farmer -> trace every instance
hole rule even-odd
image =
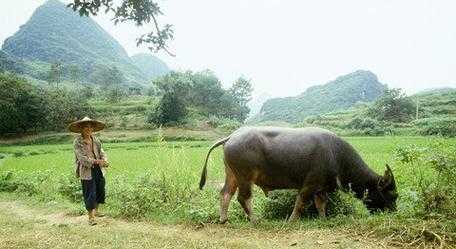
[[[95,216],[101,217],[101,214],[97,213],[97,207],[105,202],[105,177],[104,179],[105,170],[108,166],[106,155],[101,146],[101,142],[91,133],[104,129],[105,125],[104,123],[86,117],[81,120],[71,123],[68,128],[71,132],[78,133],[74,141],[75,165],[75,171],[76,175],[81,181],[85,206],[88,212],[89,225],[96,225]]]

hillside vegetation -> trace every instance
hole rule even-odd
[[[381,135],[385,134],[408,135],[435,135],[456,136],[456,89],[446,89],[422,92],[404,98],[408,99],[409,103],[413,103],[413,112],[409,114],[408,119],[396,122],[385,120],[379,120],[373,112],[372,114],[372,107],[376,104],[360,103],[348,109],[320,115],[309,116],[302,122],[296,125],[297,127],[308,126],[318,126],[327,128],[336,131],[341,134],[350,135]]]
[[[49,72],[54,63],[59,71],[59,77],[66,79],[75,78],[87,82],[93,82],[93,75],[105,68],[118,68],[125,78],[123,83],[131,85],[140,85],[150,82],[150,75],[156,75],[155,71],[162,72],[164,65],[157,57],[149,56],[141,63],[149,66],[143,70],[135,65],[134,61],[130,58],[122,46],[109,34],[90,18],[80,16],[57,0],[50,0],[37,9],[32,16],[13,36],[6,39],[2,47],[3,51],[0,55],[0,66],[6,70],[28,75],[43,80],[48,80]],[[14,61],[13,65],[4,60]]]
[[[319,85],[311,87],[301,94],[295,97],[277,98],[271,99],[265,102],[259,114],[251,122],[284,121],[291,123],[297,123],[302,121],[307,117],[311,115],[323,114],[334,111],[346,109],[351,107],[358,102],[367,102],[372,101],[381,95],[387,87],[379,82],[376,75],[368,71],[359,70],[350,74],[338,77],[334,80],[323,85]]]
[[[154,56],[149,54],[145,54],[141,53],[142,54],[137,54],[132,56],[131,58],[135,66],[140,69],[147,79],[150,80],[154,79],[160,76],[162,76],[170,72],[170,68],[162,61],[158,58]]]

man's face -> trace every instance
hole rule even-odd
[[[82,134],[85,136],[90,136],[92,134],[93,130],[93,129],[90,124],[86,124],[82,129]]]

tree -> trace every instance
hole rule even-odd
[[[106,98],[108,102],[113,103],[117,103],[121,101],[124,96],[125,98],[126,94],[126,93],[124,89],[123,89],[119,86],[115,86],[106,90],[105,95]]]
[[[213,72],[206,70],[207,71],[198,72],[191,75],[192,88],[189,92],[189,100],[192,106],[200,109],[203,115],[207,116],[218,113],[221,107],[220,104],[220,98],[224,95],[225,91],[222,87],[220,80],[215,76]]]
[[[96,65],[95,69],[94,70],[90,76],[92,82],[110,88],[108,87],[118,86],[122,84],[125,80],[125,78],[123,74],[118,68],[114,66],[112,67],[107,67],[103,65]]]
[[[153,110],[148,115],[148,122],[160,125],[164,125],[181,122],[186,117],[187,113],[186,107],[189,102],[189,94],[192,84],[190,72],[182,73],[176,72],[172,72],[153,81],[158,93],[161,97],[157,106],[153,106]]]
[[[79,119],[83,118],[85,116],[92,116],[93,112],[86,99],[76,90],[77,92],[68,90],[64,88],[53,88],[49,89],[42,89],[40,95],[45,98],[45,104],[44,106],[46,123],[40,128],[43,130],[53,130],[57,131],[65,129],[68,124],[73,121]]]
[[[26,80],[11,74],[0,74],[0,135],[4,135],[10,133],[26,132],[32,129],[38,129],[44,122],[46,112],[45,111],[45,102],[41,95],[38,93],[37,88],[29,84]]]
[[[49,84],[54,83],[57,85],[57,88],[59,83],[60,83],[62,74],[62,65],[59,63],[53,63],[52,65],[51,63],[50,69],[48,73],[48,82]]]
[[[187,110],[183,99],[179,98],[175,92],[170,91],[165,93],[160,100],[158,104],[153,112],[149,113],[148,118],[147,117],[149,123],[153,123],[158,125],[162,125],[177,124],[183,121],[187,114]]]
[[[402,122],[410,121],[412,115],[413,115],[415,108],[414,102],[403,93],[401,89],[387,89],[382,96],[377,99],[374,103],[368,110],[368,115],[371,117],[381,121]]]
[[[235,82],[228,92],[232,99],[230,118],[238,120],[240,122],[244,122],[248,115],[250,111],[247,104],[251,99],[252,91],[253,93],[253,88],[249,80],[248,80],[240,76]],[[227,96],[226,99],[230,99]]]
[[[74,0],[68,6],[72,8],[74,11],[78,11],[81,16],[97,15],[103,8],[106,13],[113,13],[114,16],[113,20],[116,25],[119,22],[133,22],[138,26],[147,25],[151,23],[154,27],[154,31],[143,35],[137,39],[137,45],[139,46],[143,43],[148,44],[150,50],[154,51],[165,50],[169,55],[174,56],[174,54],[168,50],[168,42],[173,39],[174,33],[172,25],[167,24],[160,26],[158,21],[158,17],[163,14],[156,0],[123,0],[119,1],[113,0]]]
[[[80,66],[72,64],[74,65],[69,65],[67,69],[68,69],[68,72],[70,80],[74,83],[78,82],[82,77],[82,70]]]
[[[253,91],[253,88],[250,81],[242,77],[241,77],[237,79],[233,85],[229,90],[232,96],[236,98],[237,102],[241,105],[245,105],[251,100],[251,96]]]

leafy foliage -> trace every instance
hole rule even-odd
[[[51,63],[50,69],[48,75],[48,82],[51,83],[55,83],[58,87],[58,83],[62,82],[61,81],[62,73],[62,65],[59,63],[53,63],[52,65]]]
[[[75,11],[78,11],[81,16],[89,16],[89,14],[96,15],[100,10],[100,8],[104,7],[106,13],[110,12],[114,13],[113,21],[117,24],[118,22],[133,21],[138,27],[147,24],[152,23],[155,29],[154,31],[143,35],[137,39],[137,44],[145,43],[149,44],[149,49],[154,50],[152,51],[164,50],[172,55],[168,48],[167,43],[173,39],[173,30],[171,25],[167,24],[160,28],[156,17],[163,14],[156,1],[148,0],[124,0],[117,4],[117,2],[113,0],[102,0],[104,1],[97,0],[87,1],[75,0],[68,5]]]
[[[26,80],[10,74],[0,74],[0,135],[15,133],[23,133],[32,130],[36,131],[45,130],[60,130],[66,127],[68,123],[84,116],[91,114],[91,109],[83,96],[75,92],[71,92],[65,89],[55,88],[40,88],[30,84]]]
[[[29,84],[23,79],[11,74],[0,74],[0,134],[4,134],[20,132],[25,132],[31,129],[36,129],[44,123],[45,111],[45,101],[39,93],[38,89]]]
[[[0,50],[0,73],[3,71],[10,71],[18,73],[22,73],[25,71],[25,67],[24,63],[19,60],[13,56],[5,52]]]
[[[426,118],[413,121],[413,124],[419,128],[419,133],[422,135],[439,135],[451,137],[455,137],[456,135],[456,118],[452,117],[443,117],[441,118]]]
[[[53,130],[57,131],[65,129],[70,122],[83,118],[85,116],[91,116],[92,110],[87,101],[82,95],[72,91],[67,90],[63,88],[50,88],[48,89],[41,89],[41,95],[45,99],[45,104],[44,108],[45,112],[44,116],[46,120],[45,124],[39,129],[46,130]]]
[[[373,111],[375,103],[360,103],[348,109],[329,113],[321,115],[309,116],[303,122],[296,125],[297,127],[316,126],[329,129],[343,135],[381,135],[385,134],[408,135],[428,135],[455,136],[456,132],[455,121],[453,117],[456,112],[456,91],[452,89],[428,91],[409,96],[407,101],[418,100],[418,115],[421,118],[411,121],[411,118],[416,117],[416,108],[410,108],[409,113],[411,109],[414,109],[412,113],[408,115],[408,118],[401,122],[394,122],[387,120],[378,120],[376,117],[380,114]]]
[[[228,90],[223,89],[219,80],[212,72],[208,71],[197,72],[195,73],[189,71],[184,73],[178,72],[172,72],[155,80],[154,83],[161,99],[157,106],[153,106],[148,116],[148,122],[160,125],[164,125],[182,122],[185,118],[189,109],[197,110],[198,114],[206,117],[215,116],[222,118],[234,119],[242,123],[246,118],[249,110],[246,104],[249,100],[252,89],[250,82],[241,78]]]
[[[415,106],[411,99],[406,96],[400,89],[387,89],[381,97],[375,101],[375,103],[370,107],[368,111],[368,115],[372,117],[382,121],[401,122],[405,122],[410,121],[411,117],[415,110]]]

